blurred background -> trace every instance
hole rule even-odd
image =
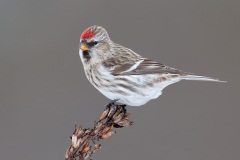
[[[78,53],[79,36],[83,30],[92,25],[101,25],[107,29],[112,40],[129,48],[144,56],[170,66],[200,75],[210,76],[228,81],[228,84],[208,82],[185,81],[167,87],[161,97],[148,103],[142,107],[127,107],[135,126],[119,130],[110,140],[102,141],[103,149],[94,154],[93,159],[118,160],[142,159],[179,160],[240,160],[240,107],[239,103],[240,77],[239,73],[240,65],[240,0],[234,0],[161,0],[151,1],[69,0],[43,0],[39,1],[21,0],[0,0],[0,6],[0,147],[0,156],[2,160],[10,160],[14,159],[23,160],[64,159],[65,151],[71,143],[69,137],[73,132],[74,124],[81,124],[85,127],[92,127],[94,122],[101,114],[109,100],[98,92],[88,81],[85,77]]]

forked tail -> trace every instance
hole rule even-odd
[[[185,80],[192,80],[207,81],[222,82],[226,83],[228,81],[222,81],[218,79],[210,77],[201,76],[193,75],[188,75],[180,77]]]

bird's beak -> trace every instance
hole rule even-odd
[[[86,44],[82,44],[80,48],[80,49],[84,51],[89,50],[89,48]]]

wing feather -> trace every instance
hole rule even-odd
[[[153,74],[166,74],[183,75],[185,72],[172,68],[157,62],[145,58],[141,58],[134,61],[125,61],[121,63],[116,63],[111,65],[110,70],[113,75],[136,75]]]

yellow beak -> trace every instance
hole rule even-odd
[[[80,48],[80,49],[84,51],[89,50],[89,47],[87,45],[83,44],[82,44]]]

